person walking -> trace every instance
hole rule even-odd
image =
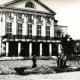
[[[32,68],[33,68],[37,67],[36,63],[36,59],[35,54],[32,59],[33,63]]]
[[[66,61],[67,59],[65,55],[63,58],[63,66],[65,69],[66,65]]]

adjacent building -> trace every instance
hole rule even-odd
[[[63,36],[64,37],[67,33],[67,27],[65,26],[61,26],[56,23],[58,22],[55,18],[56,13],[47,6],[40,1],[38,0],[15,0],[10,2],[9,2],[0,6],[0,55],[9,56],[34,56],[32,55],[41,56],[53,56],[58,55],[58,50],[59,52],[60,44],[59,46],[61,39],[59,39]]]

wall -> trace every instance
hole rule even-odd
[[[60,36],[61,38],[63,34],[64,37],[67,33],[67,26],[62,26],[56,25],[54,28],[54,36],[57,37],[58,37],[57,34],[58,29],[61,33]]]

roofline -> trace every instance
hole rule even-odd
[[[35,0],[35,1],[44,7],[48,10],[55,15],[56,15],[56,12],[55,12],[48,7],[40,1],[39,0]]]
[[[67,29],[67,26],[59,25],[55,25],[55,27],[66,27]]]
[[[40,1],[38,0],[33,0],[35,1],[41,5],[46,9],[48,10],[55,15],[56,15],[56,13],[44,4]],[[4,4],[0,5],[0,6],[4,7],[2,6],[5,6],[18,2],[23,0],[14,0],[9,2],[8,2]]]
[[[10,4],[12,4],[23,0],[14,0],[9,2],[8,2],[1,5],[0,6],[6,6]]]
[[[58,20],[54,19],[54,22],[58,22]]]

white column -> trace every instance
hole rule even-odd
[[[58,52],[60,56],[61,53],[61,44],[58,44]]]
[[[6,58],[8,56],[9,50],[9,42],[6,42]]]
[[[40,43],[40,56],[42,56],[42,43]]]
[[[51,57],[52,53],[52,44],[50,42],[49,47],[49,54]]]
[[[18,56],[20,56],[21,50],[21,43],[18,43]]]
[[[29,56],[32,56],[32,43],[29,43]]]

